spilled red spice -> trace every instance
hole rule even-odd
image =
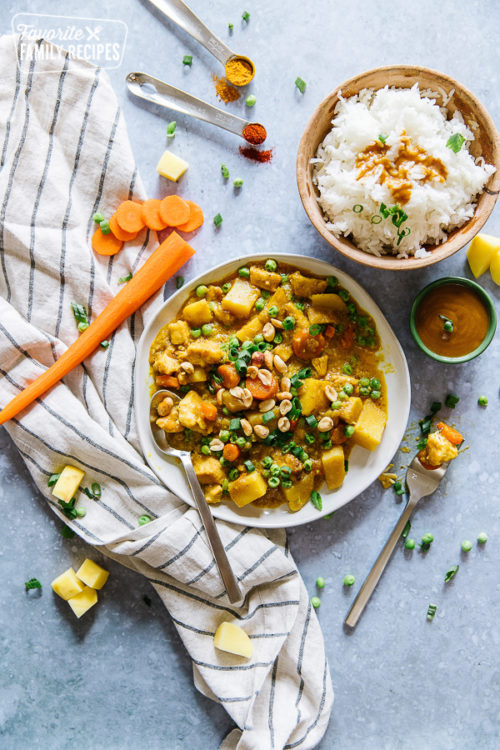
[[[248,159],[256,162],[263,163],[267,163],[271,161],[273,153],[273,149],[263,150],[256,149],[251,146],[243,147],[245,146],[239,146],[239,150],[241,154]]]

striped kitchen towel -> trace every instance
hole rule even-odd
[[[87,483],[97,481],[104,488],[100,502],[87,502],[87,516],[68,522],[81,537],[107,555],[147,577],[167,607],[193,663],[195,687],[225,707],[237,726],[223,742],[223,749],[256,750],[315,747],[325,731],[331,711],[333,695],[322,635],[303,583],[288,549],[285,532],[245,528],[218,521],[219,531],[245,595],[242,606],[232,606],[226,597],[197,512],[183,503],[163,486],[142,457],[133,413],[135,346],[143,327],[163,302],[160,294],[116,331],[107,349],[97,351],[50,392],[6,426],[40,490],[61,520],[67,522],[47,487],[47,477],[69,462],[84,469]],[[77,335],[70,302],[82,302],[95,317],[119,289],[118,280],[142,263],[156,244],[156,237],[142,233],[116,257],[96,256],[89,247],[95,210],[111,215],[118,199],[145,198],[118,103],[105,72],[41,40],[21,48],[18,37],[1,37],[0,46],[0,392],[1,407],[60,356]],[[254,643],[254,657],[248,662],[214,649],[212,635],[223,620],[241,624]],[[140,527],[137,518],[145,513],[154,520]]]

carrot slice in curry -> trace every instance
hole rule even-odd
[[[443,422],[439,422],[437,425],[438,430],[440,430],[441,434],[451,443],[454,445],[459,445],[463,442],[464,438],[458,431],[452,428]]]
[[[176,227],[187,223],[190,217],[190,208],[187,202],[175,194],[167,196],[161,201],[160,208],[160,215],[166,225]]]
[[[270,383],[266,385],[258,378],[247,378],[246,382],[246,386],[254,398],[260,400],[265,400],[274,396],[278,391],[278,381],[273,375]]]
[[[120,240],[111,232],[107,234],[103,234],[99,226],[92,237],[92,246],[95,252],[101,255],[110,256],[119,252],[123,246],[123,242]]]
[[[119,205],[115,213],[116,220],[119,226],[125,231],[131,233],[135,233],[141,231],[145,225],[142,215],[142,204],[131,200],[126,200]]]
[[[191,232],[199,228],[203,224],[204,218],[202,210],[199,205],[190,200],[186,200],[186,202],[189,206],[190,210],[190,215],[188,221],[184,224],[177,226],[178,230],[185,232]]]

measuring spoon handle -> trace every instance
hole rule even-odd
[[[214,35],[182,0],[149,0],[155,7],[201,44],[217,59],[225,66],[226,62],[235,55],[219,38]]]
[[[132,72],[127,75],[126,80],[129,91],[136,96],[142,99],[213,124],[241,136],[244,128],[249,122],[215,107],[189,94],[147,74],[138,72]]]

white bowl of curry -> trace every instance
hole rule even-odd
[[[274,254],[229,261],[200,276],[174,294],[148,324],[139,343],[135,378],[137,419],[142,450],[153,470],[179,498],[193,505],[181,468],[157,451],[149,429],[149,402],[152,392],[164,387],[177,390],[182,399],[177,408],[167,404],[157,414],[157,423],[165,429],[170,444],[191,450],[196,471],[215,516],[229,521],[262,527],[284,527],[309,522],[329,513],[356,497],[380,475],[396,452],[406,427],[410,403],[409,374],[404,354],[386,319],[369,295],[347,274],[320,260],[300,256]]]

